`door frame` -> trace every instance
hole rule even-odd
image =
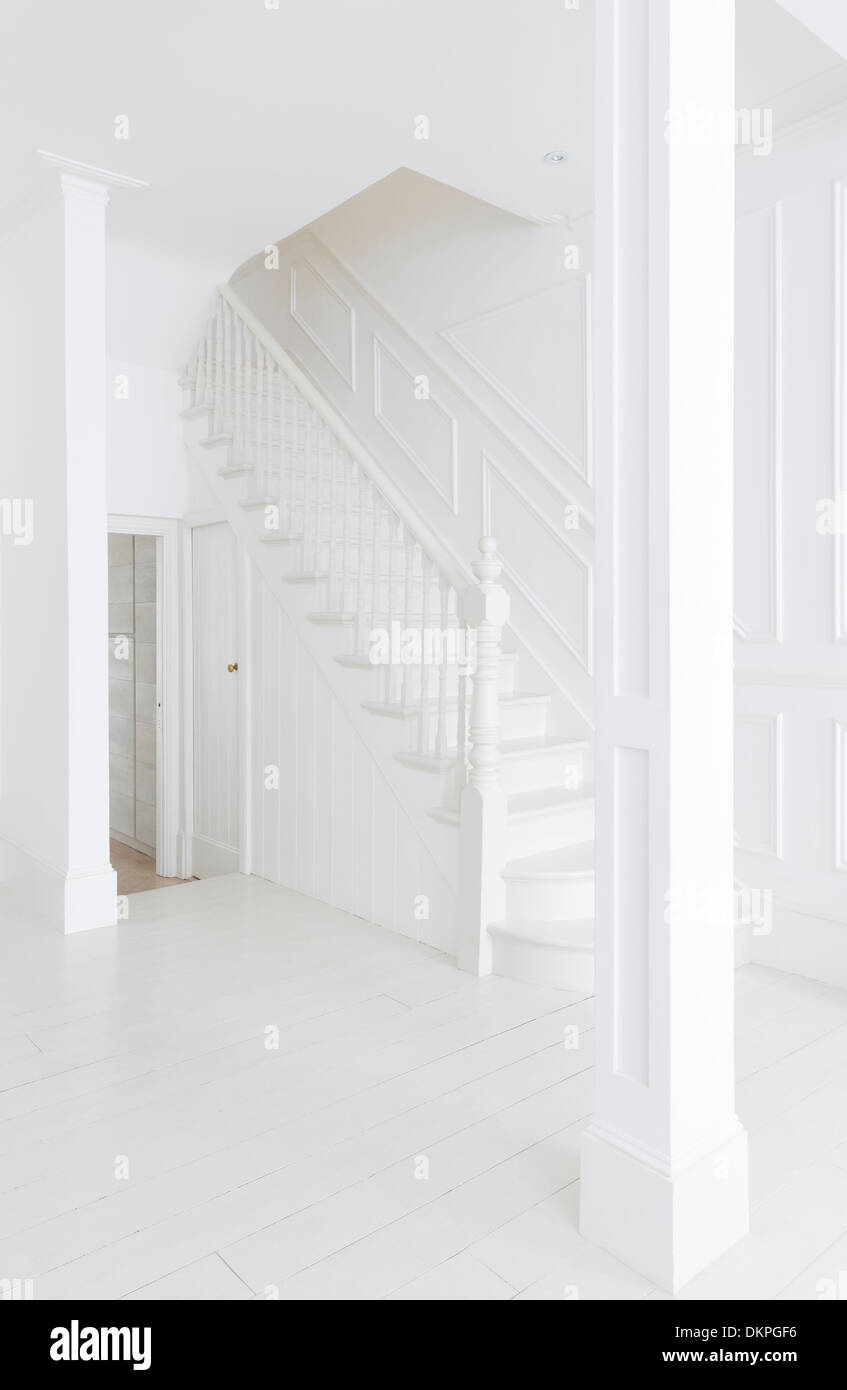
[[[239,667],[239,683],[237,753],[239,759],[240,841],[238,852],[238,871],[245,874],[252,873],[251,837],[252,833],[252,784],[250,751],[252,695],[249,647],[251,634],[250,611],[252,584],[252,567],[241,538],[232,526],[226,511],[218,506],[188,513],[183,517],[182,574],[182,612],[183,715],[182,720],[184,816],[183,851],[187,877],[193,874],[194,818],[194,698],[193,535],[195,528],[227,522],[233,532],[236,546],[236,561],[239,580],[239,601],[236,614],[236,633]]]
[[[182,547],[182,524],[176,519],[110,513],[107,517],[107,532],[154,537],[157,541],[156,586],[157,663],[156,680],[157,719],[156,726],[156,874],[168,878],[190,878],[185,851],[185,837],[181,821],[182,797],[182,768],[180,702],[180,554]]]

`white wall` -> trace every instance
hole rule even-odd
[[[189,473],[190,461],[182,437],[180,414],[182,404],[178,373],[168,368],[151,367],[140,363],[110,359],[108,366],[108,404],[107,427],[108,468],[108,513],[116,515],[180,518],[188,508],[190,491]]]
[[[753,959],[847,985],[847,770],[843,730],[847,725],[847,576],[844,539],[817,531],[819,505],[847,488],[843,423],[847,409],[847,306],[844,301],[847,248],[845,121],[843,114],[779,141],[768,158],[739,155],[738,184],[736,432],[736,862],[739,881],[773,894],[773,930],[747,929]]]
[[[179,379],[213,300],[215,285],[229,273],[222,262],[206,256],[182,257],[152,242],[112,235],[107,242],[108,442],[108,510],[116,516],[181,517],[191,504],[190,462],[184,445],[179,415],[182,405]],[[143,206],[144,192],[132,194]]]
[[[12,536],[0,534],[0,834],[4,841],[4,878],[27,866],[24,860],[16,866],[12,847],[18,847],[46,869],[62,873],[68,862],[68,699],[67,494],[63,481],[67,445],[64,406],[65,381],[64,240],[62,195],[57,184],[19,217],[0,245],[2,304],[0,311],[0,394],[4,434],[1,496],[31,503],[33,520],[32,544],[16,545]]]
[[[593,692],[593,551],[590,420],[590,221],[577,231],[562,224],[535,226],[403,169],[279,246],[279,268],[267,269],[261,257],[233,277],[239,295],[310,374],[411,501],[464,565],[471,562],[481,533],[498,536],[513,604],[511,625],[585,718],[591,719]],[[566,268],[565,248],[576,247],[577,267]],[[415,395],[420,376],[428,378],[429,398]]]

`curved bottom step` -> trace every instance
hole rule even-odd
[[[590,994],[594,989],[594,920],[581,920],[557,922],[508,920],[489,925],[493,948],[494,973],[527,983]]]

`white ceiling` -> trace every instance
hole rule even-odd
[[[800,14],[831,4],[839,5],[847,37],[847,0],[784,0],[736,0],[736,105],[740,108],[769,107],[773,110],[775,129],[810,116],[830,104],[847,99],[847,65],[839,54],[788,11],[793,10]]]
[[[408,166],[518,213],[545,220],[589,205],[593,0],[569,11],[561,0],[426,0],[281,0],[277,11],[256,0],[3,0],[0,10],[0,159],[4,171],[0,215],[16,205],[41,176],[36,148],[150,181],[147,190],[115,193],[110,217],[113,233],[164,245],[176,253],[227,256],[233,267],[268,242],[279,240],[398,167]],[[413,139],[413,119],[422,113],[430,119],[430,140]],[[568,164],[554,168],[542,160],[551,147],[568,150]],[[130,139],[114,139],[115,117],[128,116]]]
[[[183,337],[214,284],[267,244],[282,239],[400,167],[413,169],[524,217],[545,221],[584,212],[591,206],[593,42],[594,0],[566,9],[565,0],[281,0],[279,10],[266,9],[266,0],[0,0],[0,222],[40,182],[57,176],[35,153],[38,149],[149,181],[148,189],[114,191],[110,211],[112,337],[114,354],[140,361],[172,361],[184,348]],[[847,94],[847,64],[774,0],[738,0],[738,105],[774,105],[778,121],[794,119]],[[847,0],[784,0],[788,9],[827,10],[832,41],[847,28]],[[430,140],[414,140],[412,123],[419,114],[430,118]],[[551,167],[542,156],[556,147],[568,151],[567,163]],[[128,116],[130,139],[113,138],[117,116]]]

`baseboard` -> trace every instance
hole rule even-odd
[[[198,878],[210,877],[239,872],[240,855],[238,849],[220,843],[212,839],[195,833],[192,839],[192,855],[191,864],[192,874]]]
[[[752,934],[750,938],[750,959],[754,963],[811,978],[836,987],[847,988],[847,917],[842,920],[814,913],[798,906],[785,903],[775,899],[773,903],[771,931],[763,935]]]
[[[116,924],[117,896],[116,874],[108,863],[83,869],[65,871],[43,860],[38,856],[5,838],[0,838],[0,879],[3,883],[5,903],[12,906],[27,919],[43,923],[64,934],[69,934]]]
[[[145,844],[139,840],[110,828],[109,834],[111,838],[126,846],[134,849],[155,860],[156,856],[156,852],[155,848]]]

